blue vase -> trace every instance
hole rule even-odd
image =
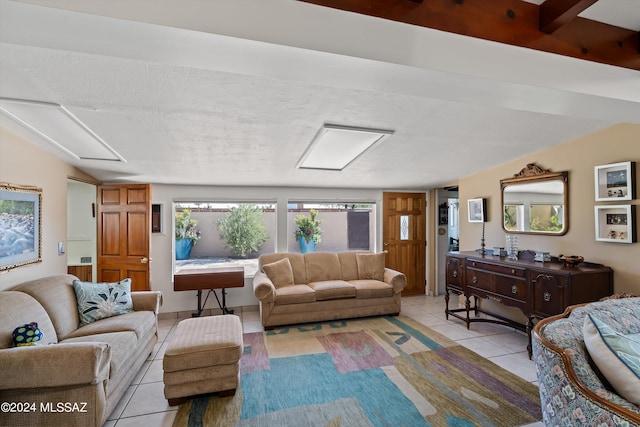
[[[190,258],[190,254],[192,247],[192,239],[188,238],[176,239],[176,245],[175,250],[176,260],[185,260]]]
[[[307,242],[305,238],[301,238],[297,241],[299,241],[300,249],[302,253],[313,252],[315,252],[316,246],[316,242],[312,239]]]

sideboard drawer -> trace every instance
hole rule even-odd
[[[525,278],[526,274],[526,269],[513,266],[505,265],[498,265],[481,261],[473,260],[467,260],[467,265],[470,267],[504,275],[508,275],[521,278]]]
[[[511,277],[499,276],[495,276],[495,292],[502,295],[507,296],[513,299],[519,300],[523,302],[527,300],[527,288],[525,279],[516,279]]]

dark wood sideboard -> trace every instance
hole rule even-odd
[[[531,359],[531,335],[534,319],[540,319],[562,313],[567,306],[582,303],[595,301],[613,293],[613,272],[611,268],[602,265],[585,262],[575,266],[569,266],[557,260],[542,263],[531,260],[521,260],[513,261],[503,257],[484,255],[474,252],[448,252],[446,259],[446,291],[445,296],[446,306],[445,313],[448,320],[450,315],[466,322],[467,328],[474,322],[489,322],[508,325],[526,332],[529,339],[527,349]],[[480,308],[477,299],[486,299],[520,309],[527,319],[526,323],[520,323]],[[449,308],[450,294],[463,295],[465,299],[465,308]],[[480,312],[486,314],[489,318],[478,317]],[[470,301],[473,297],[473,307]]]

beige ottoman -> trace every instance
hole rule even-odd
[[[170,342],[163,359],[164,381],[164,393],[171,407],[185,402],[187,397],[216,392],[223,396],[230,396],[235,394],[239,380],[239,365],[243,350],[242,327],[239,317],[234,315],[223,315],[186,319],[181,321],[177,326],[174,337]]]

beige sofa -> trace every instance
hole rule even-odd
[[[254,293],[259,301],[262,326],[268,329],[274,326],[361,317],[381,315],[398,315],[401,310],[401,293],[407,284],[405,274],[384,267],[384,253],[377,254],[350,252],[314,252],[305,254],[295,253],[277,253],[261,255],[259,259],[259,269],[253,280]]]
[[[0,402],[13,403],[12,410],[0,412],[0,425],[23,426],[101,426],[116,406],[154,347],[157,341],[157,315],[161,300],[160,292],[132,292],[133,312],[96,321],[79,328],[79,319],[72,275],[57,275],[26,282],[0,293]],[[13,347],[12,332],[16,327],[36,321],[44,336],[38,345],[29,347]]]

